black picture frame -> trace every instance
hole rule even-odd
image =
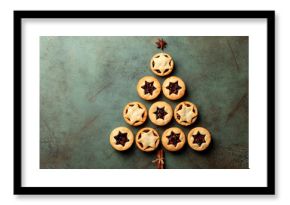
[[[40,194],[44,195],[49,194],[53,194],[57,195],[62,194],[100,194],[104,195],[113,194],[119,194],[142,195],[146,194],[155,195],[171,195],[175,194],[182,195],[191,195],[196,194],[200,195],[211,194],[217,195],[224,194],[233,195],[231,194],[239,195],[243,194],[252,195],[270,195],[275,194],[275,101],[275,11],[14,11],[14,194],[21,195],[27,195],[32,194],[36,195]],[[267,186],[265,187],[22,187],[22,160],[21,162],[22,124],[21,118],[22,116],[22,94],[21,90],[22,84],[21,80],[22,74],[21,62],[22,62],[21,46],[22,30],[21,32],[22,19],[37,18],[37,19],[56,18],[196,18],[249,19],[267,19]]]

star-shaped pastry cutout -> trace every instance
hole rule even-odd
[[[140,88],[144,89],[144,91],[145,95],[149,93],[151,96],[153,93],[153,91],[157,88],[153,86],[154,82],[149,82],[145,81],[145,84]]]
[[[158,39],[158,40],[159,41],[155,42],[157,46],[157,48],[161,49],[162,50],[166,47],[167,43],[167,42],[162,39]]]
[[[180,137],[180,133],[178,134],[179,133],[174,133],[172,130],[169,136],[167,136],[168,140],[168,145],[171,144],[172,144],[176,147],[179,142],[181,142]]]
[[[179,114],[181,122],[182,121],[189,122],[193,121],[192,120],[196,115],[197,114],[193,112],[193,108],[192,106],[188,107],[184,105],[183,105],[181,109],[177,111],[177,114]]]
[[[137,122],[138,121],[142,120],[142,116],[145,111],[142,107],[141,109],[137,104],[132,105],[134,106],[129,106],[129,107],[126,114],[125,113],[125,117],[126,117],[133,123]]]
[[[161,72],[162,73],[163,73],[168,70],[171,66],[172,60],[167,54],[160,54],[160,56],[159,54],[157,59],[157,55],[154,59],[153,63],[154,65],[154,70],[157,70]]]
[[[196,135],[193,135],[193,143],[198,144],[200,147],[201,145],[201,144],[206,142],[205,139],[205,135],[203,135],[198,131]]]
[[[159,108],[158,106],[157,109],[154,113],[156,115],[156,119],[160,119],[159,118],[164,120],[165,115],[169,114],[165,111],[165,107]]]
[[[116,145],[121,144],[123,146],[125,146],[126,142],[130,141],[129,140],[127,136],[127,133],[122,133],[119,131],[118,135],[114,137],[116,141]]]
[[[182,88],[178,85],[178,81],[174,82],[175,83],[170,82],[169,85],[165,88],[169,90],[169,95],[173,94],[173,93],[177,95],[179,90]]]
[[[138,142],[142,143],[144,150],[151,147],[152,148],[154,148],[156,144],[156,142],[159,138],[158,136],[154,135],[154,133],[151,129],[150,131],[141,133],[141,137],[137,140]]]

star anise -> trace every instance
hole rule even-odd
[[[193,143],[195,143],[199,145],[200,147],[201,145],[201,144],[206,142],[205,139],[205,135],[203,135],[200,133],[198,131],[196,135],[193,135],[194,139]]]
[[[157,46],[157,48],[161,49],[162,51],[165,47],[166,49],[167,42],[162,39],[158,39],[158,40],[159,41],[155,42]]]

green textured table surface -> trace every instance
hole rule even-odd
[[[182,127],[173,120],[168,126],[162,127],[154,126],[148,118],[146,123],[136,128],[130,126],[123,121],[122,113],[124,106],[131,101],[141,101],[148,109],[152,103],[141,99],[136,92],[136,85],[139,79],[146,75],[154,76],[149,67],[150,58],[159,51],[155,46],[156,37],[40,37],[40,168],[86,168],[96,169],[101,168],[155,168],[151,161],[155,158],[156,153],[146,153],[139,151],[135,145],[129,150],[123,153],[114,150],[109,143],[109,134],[115,127],[122,126],[128,127],[136,134],[139,129],[147,126],[156,128],[160,135],[167,127],[176,126],[182,128],[186,135],[191,128],[198,126],[202,126],[210,130],[213,140],[209,149],[201,153],[191,150],[187,144],[179,153],[165,152],[166,168],[188,168],[192,169],[205,168],[248,168],[248,37],[164,37],[168,45],[164,52],[170,53],[175,62],[175,68],[172,74],[181,77],[187,85],[187,93],[182,99],[175,102],[167,99],[161,95],[157,100],[163,100],[169,103],[174,108],[177,103],[183,100],[191,101],[196,104],[199,110],[199,117],[196,123],[189,127]],[[157,77],[162,84],[165,78]]]

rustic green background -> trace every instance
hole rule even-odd
[[[94,169],[101,168],[155,168],[151,161],[155,158],[156,153],[146,153],[139,151],[135,145],[129,150],[123,153],[115,151],[109,144],[109,133],[117,126],[127,126],[135,133],[142,127],[149,126],[157,129],[160,135],[167,128],[173,126],[181,127],[186,135],[191,128],[197,126],[207,127],[212,134],[213,142],[207,151],[200,153],[191,150],[187,145],[178,153],[165,152],[166,168],[214,169],[223,168],[248,168],[248,37],[164,37],[168,44],[165,51],[173,56],[175,63],[175,68],[172,74],[181,77],[187,85],[187,94],[177,102],[170,101],[161,95],[158,99],[171,103],[172,107],[182,100],[189,100],[196,104],[199,110],[199,119],[194,125],[187,128],[180,126],[173,120],[168,126],[161,128],[153,125],[148,118],[146,123],[137,128],[133,128],[125,123],[122,116],[123,107],[130,101],[141,101],[149,109],[151,103],[139,98],[136,91],[136,82],[145,75],[154,75],[149,69],[149,61],[154,54],[161,51],[156,48],[154,43],[158,37],[40,37],[40,168]],[[162,84],[165,78],[157,77]]]

